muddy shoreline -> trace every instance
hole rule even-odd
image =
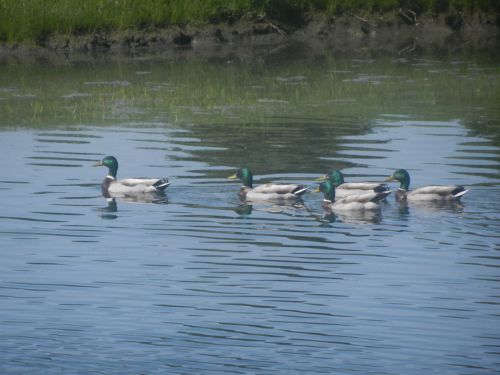
[[[34,46],[22,45],[0,45],[0,62],[15,60],[74,58],[108,56],[119,57],[154,56],[167,59],[194,56],[221,57],[228,55],[236,55],[241,58],[252,55],[294,48],[313,55],[324,54],[326,50],[336,54],[362,57],[380,55],[404,56],[421,55],[467,55],[478,54],[492,56],[500,56],[500,14],[479,13],[471,15],[453,12],[436,15],[417,15],[410,11],[399,10],[394,12],[368,16],[350,15],[329,19],[321,14],[306,15],[300,22],[286,22],[261,16],[250,15],[237,20],[227,20],[195,26],[174,27],[162,29],[152,29],[117,31],[106,31],[82,35],[61,35],[51,36]]]

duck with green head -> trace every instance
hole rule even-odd
[[[336,199],[336,188],[334,184],[331,180],[324,180],[314,192],[323,192],[324,196],[323,202],[323,206],[325,209],[337,211],[376,211],[380,209],[379,202],[387,197],[391,192],[391,190],[379,192],[371,191],[360,194],[350,195],[343,198]]]
[[[94,166],[104,166],[108,168],[108,174],[104,179],[101,186],[102,193],[106,198],[131,196],[143,194],[163,192],[170,184],[169,180],[165,178],[158,179],[154,178],[130,178],[117,180],[118,162],[114,156],[105,156],[102,160],[97,162]]]
[[[353,182],[345,183],[344,176],[340,170],[335,169],[328,174],[318,178],[316,181],[322,181],[329,180],[334,184],[336,192],[336,197],[341,198],[346,197],[350,195],[357,195],[372,192],[376,193],[381,192],[390,191],[390,188],[385,184],[378,183],[374,182]]]
[[[249,168],[244,167],[237,170],[235,174],[227,178],[232,179],[239,179],[243,182],[239,194],[240,198],[250,201],[296,201],[300,200],[302,195],[308,190],[307,186],[294,184],[281,184],[269,183],[253,187],[253,175]]]
[[[458,200],[469,191],[462,186],[458,185],[433,185],[421,187],[414,190],[409,190],[410,182],[410,176],[407,170],[403,169],[397,169],[392,175],[388,177],[386,181],[397,181],[401,184],[395,195],[396,200],[400,202],[413,201],[436,201],[440,202],[445,201],[454,201]]]

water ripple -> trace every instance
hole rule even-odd
[[[376,60],[361,60],[327,67],[317,74],[325,81],[338,74],[323,97],[314,92],[318,79],[306,69],[274,70],[273,79],[244,81],[249,72],[237,76],[244,88],[258,94],[240,99],[265,111],[261,118],[245,119],[228,97],[208,108],[180,96],[183,87],[173,75],[164,75],[171,67],[142,61],[129,70],[125,63],[117,72],[91,70],[54,94],[59,104],[61,98],[82,100],[83,108],[97,98],[118,95],[110,105],[115,113],[98,112],[104,124],[66,118],[68,124],[1,130],[2,160],[0,235],[2,255],[0,289],[1,314],[0,373],[55,373],[257,373],[456,374],[495,373],[500,342],[498,305],[500,197],[498,167],[500,148],[494,135],[480,136],[467,112],[470,92],[456,92],[466,107],[442,105],[448,84],[438,88],[444,71],[468,87],[463,76],[475,80],[484,74],[461,63],[448,65],[438,60],[394,60],[389,70],[378,69]],[[315,186],[313,179],[333,168],[342,168],[348,181],[382,180],[400,166],[410,170],[413,187],[434,183],[459,183],[471,189],[460,204],[398,204],[390,195],[378,215],[328,214],[321,209],[322,196],[306,194],[301,205],[242,204],[237,195],[239,184],[227,182],[225,176],[247,162],[256,170],[255,182],[293,182]],[[173,182],[160,202],[120,199],[108,201],[101,196],[100,183],[107,170],[90,167],[105,154],[116,154],[121,162],[118,176],[169,176]],[[6,82],[1,103],[13,105],[11,94],[35,93],[34,109],[41,97],[36,89]],[[145,96],[130,98],[124,92],[138,87],[137,72],[148,72],[148,82],[138,90]],[[157,96],[165,88],[180,101],[168,106]],[[183,108],[208,114],[179,121]],[[308,89],[303,106],[293,97]],[[493,112],[485,107],[480,112],[494,123]],[[385,88],[383,101],[375,100],[378,87]],[[411,90],[395,84],[412,80]],[[77,94],[91,89],[91,96]],[[496,78],[497,69],[487,71]],[[406,77],[407,69],[417,75]]]

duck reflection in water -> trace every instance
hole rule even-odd
[[[326,227],[331,226],[328,224],[334,223],[336,220],[337,219],[335,213],[326,211],[325,211],[323,215],[322,216],[318,215],[314,215],[315,219],[321,223],[321,226]]]
[[[168,199],[165,193],[146,193],[130,195],[116,196],[112,196],[108,194],[103,193],[103,197],[105,197],[108,201],[112,199],[113,200],[118,200],[123,202],[132,203],[147,203],[160,204],[164,204],[168,203]]]
[[[321,226],[329,226],[330,223],[339,222],[353,224],[373,224],[380,223],[382,219],[381,211],[356,212],[356,211],[347,213],[343,212],[335,212],[328,208],[324,208],[324,212],[322,216],[318,215],[314,215],[317,221],[321,222]]]
[[[106,200],[108,204],[106,207],[99,208],[98,211],[103,212],[100,217],[103,219],[109,220],[113,220],[117,218],[118,217],[115,213],[117,212],[117,206],[116,199],[114,198],[110,198]]]
[[[340,221],[344,223],[357,224],[376,224],[382,222],[382,215],[380,211],[367,211],[363,212],[354,212],[342,213],[336,212],[336,216]]]
[[[464,210],[464,205],[461,201],[453,200],[441,201],[414,201],[410,204],[406,201],[399,202],[399,213],[402,215],[410,215],[410,210],[417,213],[430,214],[438,213],[443,211],[447,211],[451,213],[462,213]]]
[[[143,194],[139,196],[129,196],[118,198],[121,202],[136,203],[144,203],[163,204],[167,204],[168,200],[165,195],[153,194],[149,194],[147,195]],[[101,218],[106,219],[115,219],[119,216],[115,214],[118,210],[117,198],[103,195],[107,201],[107,206],[98,209],[98,211],[104,212],[101,216]]]
[[[252,212],[253,208],[253,206],[249,204],[242,204],[233,209],[240,217],[245,217],[249,216]]]
[[[296,202],[292,204],[262,204],[254,203],[250,204],[243,200],[242,199],[242,203],[233,209],[239,216],[244,217],[251,215],[254,211],[269,213],[278,213],[292,216],[296,216],[298,212],[299,213],[307,213],[308,211],[305,205],[301,202]]]

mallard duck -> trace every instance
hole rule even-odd
[[[324,180],[314,192],[323,192],[324,196],[323,205],[324,209],[330,209],[334,211],[375,211],[380,209],[379,202],[388,196],[392,192],[390,191],[377,192],[371,191],[366,193],[354,195],[350,195],[344,198],[335,199],[336,189],[334,183],[330,180]]]
[[[340,198],[346,197],[352,195],[357,195],[366,193],[370,192],[374,192],[378,193],[381,192],[390,191],[390,188],[385,184],[370,182],[358,182],[344,183],[344,177],[341,171],[337,170],[333,170],[328,174],[320,177],[315,181],[320,181],[331,180],[335,187],[335,197]]]
[[[398,169],[389,177],[388,177],[386,181],[392,181],[396,180],[400,182],[400,186],[396,192],[395,196],[396,200],[401,202],[410,201],[449,201],[458,200],[469,191],[462,186],[456,185],[442,185],[426,186],[413,190],[409,190],[410,180],[410,175],[405,169]]]
[[[165,178],[160,179],[130,178],[119,180],[116,178],[118,167],[118,162],[116,158],[112,156],[107,156],[93,166],[105,166],[109,169],[108,174],[103,181],[101,187],[103,195],[108,198],[113,197],[118,197],[131,196],[143,194],[163,192],[170,184],[169,180]]]
[[[300,199],[301,195],[305,193],[308,189],[306,185],[288,184],[279,184],[269,183],[258,186],[254,188],[253,185],[253,175],[249,168],[241,168],[234,175],[227,177],[230,179],[240,179],[243,185],[242,186],[239,193],[240,198],[252,201],[264,201],[268,200],[275,201],[296,201]]]

